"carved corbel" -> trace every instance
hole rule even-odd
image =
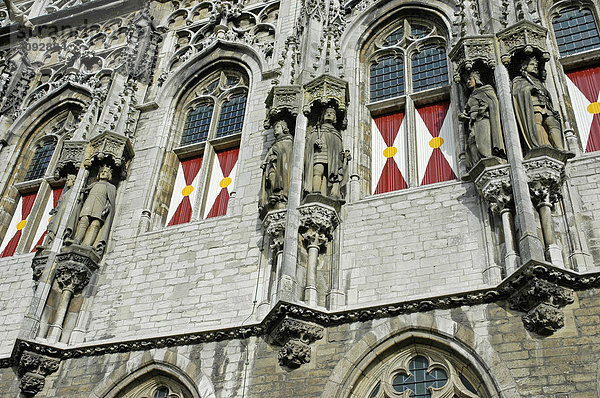
[[[324,328],[318,325],[288,317],[286,317],[271,331],[271,336],[274,341],[281,346],[278,357],[280,365],[294,369],[311,361],[311,349],[310,344],[318,340],[322,339]]]
[[[488,204],[491,211],[500,215],[506,209],[511,209],[513,204],[512,197],[512,191],[509,172],[510,169],[508,165],[498,165],[494,162],[490,162],[486,159],[480,162],[471,170],[470,175],[474,180],[477,189],[481,196]],[[493,165],[485,167],[488,164]]]
[[[571,154],[548,147],[533,148],[528,154],[523,163],[528,176],[528,181],[534,204],[538,207],[542,204],[554,205],[561,196],[561,187],[563,183],[565,175],[565,167],[567,159],[572,156]]]
[[[547,51],[546,42],[547,29],[541,26],[526,20],[522,20],[508,28],[503,30],[497,34],[499,42],[501,59],[503,64],[509,65],[517,54],[533,55],[535,53],[539,53],[543,61],[547,61],[551,58],[549,52]]]
[[[27,396],[34,396],[42,390],[44,386],[46,376],[47,376],[57,371],[61,360],[34,353],[25,350],[21,355],[18,367],[18,372],[20,379],[20,388],[23,394]]]
[[[82,291],[84,287],[88,284],[91,276],[98,268],[99,257],[92,249],[77,245],[71,245],[64,248],[62,252],[57,255],[57,264],[56,281],[61,290],[69,290],[72,294],[76,294]]]
[[[550,335],[564,326],[564,315],[560,309],[574,301],[572,290],[565,288],[544,280],[535,277],[529,279],[527,283],[513,294],[509,301],[510,308],[516,310],[527,313],[522,318],[525,328],[530,331],[540,335]]]
[[[267,115],[264,124],[265,130],[273,127],[276,121],[284,119],[287,123],[291,130],[295,124],[295,118],[300,111],[302,99],[302,91],[300,86],[274,86],[269,93],[265,102],[267,109]]]
[[[273,253],[277,254],[283,250],[283,245],[285,232],[286,210],[269,211],[263,221],[263,226],[266,233],[270,238],[270,246]]]
[[[60,157],[54,171],[54,178],[57,180],[69,173],[76,174],[80,166],[83,159],[86,147],[89,143],[86,141],[80,141],[67,140],[63,144],[60,154]]]

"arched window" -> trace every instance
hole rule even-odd
[[[25,177],[25,181],[37,179],[43,177],[49,164],[55,148],[56,146],[56,139],[50,139],[38,146],[31,161],[29,168]]]
[[[248,91],[248,78],[244,72],[234,67],[215,70],[201,81],[181,99],[179,107],[181,114],[185,115],[180,126],[175,123],[175,135],[180,137],[172,152],[177,155],[178,170],[166,216],[166,225],[170,226],[189,222],[195,213],[197,219],[221,216],[226,214],[230,194],[234,191],[240,140],[245,114]]]
[[[587,152],[600,151],[600,50],[600,35],[597,21],[594,17],[592,9],[585,7],[573,6],[559,10],[552,19],[552,25],[558,48],[562,58],[563,66],[567,73],[567,85],[575,117],[577,128],[583,149]],[[582,64],[578,54],[586,52],[586,64]]]
[[[435,23],[435,17],[430,20],[407,17],[395,19],[394,23],[379,30],[367,44],[365,52],[369,78],[369,102],[367,106],[372,116],[371,131],[371,193],[376,194],[422,185],[456,179],[456,169],[454,135],[449,107],[449,77],[446,50],[446,41],[441,24]]]
[[[352,396],[363,396],[367,398],[389,398],[393,397],[416,398],[439,398],[443,397],[462,398],[485,398],[491,396],[471,366],[464,363],[457,357],[447,352],[441,351],[430,346],[420,345],[413,345],[394,355],[390,355],[380,364],[371,368],[358,384]]]

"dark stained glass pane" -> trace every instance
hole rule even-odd
[[[25,177],[25,181],[33,180],[39,178],[43,177],[49,164],[54,150],[56,145],[56,141],[50,141],[41,146],[36,149],[35,153]]]
[[[400,96],[404,94],[404,69],[403,58],[399,56],[389,55],[381,58],[374,64],[370,67],[370,101],[372,102],[395,97]]]
[[[199,104],[199,105],[188,112],[182,136],[181,145],[185,145],[205,141],[207,140],[214,106],[210,103]]]
[[[417,92],[427,89],[443,86],[448,84],[448,72],[446,52],[442,47],[431,46],[423,49],[419,52],[413,55],[412,60],[412,69],[413,91]]]
[[[391,46],[397,44],[403,37],[403,29],[402,27],[396,30],[388,36],[386,37],[384,41],[386,46]]]
[[[553,19],[553,27],[561,56],[566,56],[597,48],[600,48],[600,38],[597,26],[593,16],[589,9],[579,9],[576,7],[572,7],[563,10],[559,16]]]
[[[231,97],[231,99],[225,102],[222,107],[219,119],[216,136],[219,137],[225,136],[241,132],[243,124],[246,102],[246,94],[238,94]]]
[[[410,398],[431,398],[430,387],[438,388],[442,387],[447,383],[448,379],[446,372],[439,368],[435,368],[428,372],[429,363],[426,357],[421,356],[417,356],[409,364],[409,375],[402,373],[397,374],[392,381],[392,386],[394,390],[400,393],[409,390],[411,391]]]

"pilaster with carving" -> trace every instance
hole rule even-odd
[[[525,328],[530,331],[540,335],[550,335],[560,329],[564,326],[564,315],[560,309],[574,301],[572,290],[538,278],[533,277],[525,285],[514,293],[509,300],[509,306],[512,309],[527,313],[522,317]]]
[[[20,388],[22,393],[27,396],[34,396],[42,390],[45,384],[45,377],[57,371],[60,364],[60,360],[28,351],[24,351],[21,356],[18,366],[18,372],[20,380]]]
[[[340,220],[336,210],[330,206],[315,202],[303,205],[299,208],[300,220],[300,225],[299,232],[308,255],[306,275],[305,298],[306,303],[313,306],[317,304],[318,299],[317,280],[317,270],[319,255],[333,239],[333,232],[339,224]]]
[[[275,326],[271,332],[271,338],[278,344],[282,346],[278,355],[278,359],[281,366],[285,366],[293,369],[297,368],[304,364],[309,363],[311,358],[311,349],[310,344],[323,338],[324,327],[308,322],[299,320],[286,316]]]

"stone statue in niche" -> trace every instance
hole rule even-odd
[[[77,217],[70,222],[70,231],[66,231],[66,233],[74,231],[74,235],[69,243],[92,247],[100,256],[104,253],[114,214],[116,191],[116,187],[110,181],[112,177],[112,169],[108,166],[103,166],[99,168],[98,176],[98,180],[85,189],[82,194],[85,199],[83,203],[76,208],[73,213]]]
[[[339,130],[334,126],[337,120],[336,111],[333,107],[327,107],[324,111],[318,124],[313,128],[312,132],[307,138],[304,162],[304,190],[308,193],[317,193],[337,199],[341,198],[341,190],[347,178],[347,165],[350,159],[349,152],[342,149],[342,136]]]
[[[287,202],[290,184],[291,168],[291,163],[293,151],[293,139],[290,133],[287,121],[281,120],[275,123],[273,128],[275,140],[269,149],[261,165],[263,172],[263,176],[259,200],[259,208],[261,212],[265,210],[276,210],[283,209]]]
[[[503,158],[506,157],[501,125],[501,119],[499,107],[499,102],[494,89],[491,85],[482,83],[480,72],[473,70],[465,83],[471,92],[466,104],[465,109],[458,117],[467,123],[467,152],[471,165],[473,165],[483,158],[495,156]]]
[[[46,235],[42,247],[45,248],[49,248],[52,244],[55,238],[60,222],[64,215],[66,206],[73,192],[72,188],[76,179],[76,174],[67,174],[64,188],[56,207],[50,211],[51,217],[47,227]]]
[[[526,151],[543,146],[551,146],[559,150],[564,150],[559,114],[554,110],[550,94],[544,85],[545,72],[539,70],[539,63],[535,56],[525,57],[520,66],[520,75],[514,78],[512,85],[512,97],[517,120],[525,146]]]

